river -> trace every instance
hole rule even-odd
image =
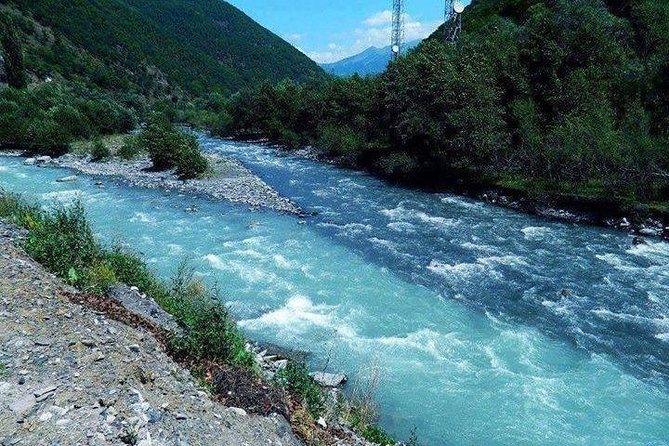
[[[549,221],[448,194],[431,194],[390,186],[368,175],[304,159],[259,145],[200,138],[204,148],[239,160],[281,193],[317,215],[301,223],[297,217],[169,193],[135,188],[103,178],[104,188],[96,187],[97,178],[82,177],[75,183],[57,183],[64,170],[23,166],[21,159],[0,156],[0,186],[47,204],[81,198],[100,237],[109,242],[121,242],[139,250],[161,276],[168,277],[186,256],[206,280],[218,284],[246,333],[253,338],[312,352],[313,365],[359,378],[378,366],[382,381],[377,393],[384,428],[404,439],[413,427],[426,445],[669,445],[669,245],[652,239],[647,245],[633,246],[629,234],[604,229]],[[183,210],[196,203],[200,211],[191,215]]]

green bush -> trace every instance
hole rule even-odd
[[[141,154],[141,149],[137,140],[136,136],[130,136],[126,138],[126,139],[117,154],[121,159],[128,161],[135,159]]]
[[[92,144],[91,155],[92,161],[97,162],[103,161],[109,159],[111,156],[111,152],[109,148],[99,139],[95,139]]]
[[[208,169],[208,161],[202,154],[196,139],[192,136],[186,134],[175,127],[164,115],[154,114],[150,119],[138,139],[141,145],[148,153],[156,170],[176,169],[177,174],[183,179],[195,178],[204,174]]]
[[[66,280],[71,284],[77,286],[84,283],[85,270],[95,265],[99,265],[102,251],[94,237],[92,230],[87,220],[83,206],[79,201],[69,207],[57,208],[50,212],[42,212],[30,217],[27,226],[29,233],[25,243],[26,252],[37,261],[45,266],[49,271]]]
[[[60,125],[52,119],[38,117],[26,122],[25,139],[23,145],[29,153],[53,156],[54,157],[60,156],[70,151],[71,136],[68,130]]]
[[[396,440],[381,428],[375,425],[368,425],[360,434],[361,436],[368,441],[369,441],[378,445],[395,445],[397,444]]]
[[[255,366],[255,356],[246,350],[246,340],[237,327],[227,308],[221,302],[218,295],[207,288],[200,280],[194,279],[193,272],[184,262],[172,282],[172,288],[165,307],[177,320],[184,329],[184,335],[176,337],[171,340],[171,345],[176,354],[195,359],[217,361],[250,368]]]
[[[177,158],[176,167],[176,174],[183,179],[191,179],[199,177],[206,173],[209,167],[208,161],[201,152],[196,138],[190,135],[184,135]]]
[[[105,261],[112,269],[118,281],[129,286],[135,286],[143,293],[150,297],[169,312],[177,311],[170,293],[170,290],[160,281],[139,256],[125,249],[119,247],[115,247],[105,253]]]
[[[109,289],[109,288],[118,283],[118,280],[112,267],[103,261],[101,262],[83,269],[79,278],[76,284],[80,289],[99,295],[105,294]]]
[[[325,404],[322,390],[309,373],[309,368],[305,362],[297,362],[291,361],[286,368],[282,369],[276,374],[275,378],[278,384],[299,397],[307,410],[312,416],[315,419],[319,418],[322,414],[325,408]]]

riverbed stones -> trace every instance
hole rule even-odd
[[[147,157],[131,161],[123,161],[115,158],[105,163],[93,163],[89,157],[84,157],[73,154],[67,154],[56,160],[58,166],[73,169],[84,174],[119,178],[132,185],[152,189],[162,189],[171,190],[184,195],[201,196],[216,200],[222,200],[247,205],[253,210],[269,209],[284,213],[304,215],[304,211],[289,199],[284,197],[248,169],[240,162],[214,154],[205,154],[212,166],[213,174],[201,179],[182,180],[173,172],[156,172],[151,170],[152,164]],[[198,206],[191,205],[184,210],[189,213],[199,212]]]

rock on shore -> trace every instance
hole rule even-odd
[[[300,444],[285,419],[277,415],[266,417],[248,415],[242,410],[225,407],[198,389],[191,375],[169,358],[152,335],[107,318],[100,314],[71,302],[66,295],[74,292],[30,259],[10,241],[9,237],[17,237],[17,232],[2,227],[0,242],[0,385],[0,445],[123,445],[250,445],[271,445],[296,446]]]

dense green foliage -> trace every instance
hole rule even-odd
[[[10,87],[23,88],[27,83],[27,76],[24,64],[24,57],[22,43],[19,37],[12,17],[8,14],[0,10],[0,47],[4,56],[4,69],[6,81]]]
[[[290,146],[313,145],[348,164],[376,171],[391,178],[433,186],[451,184],[463,179],[505,185],[520,189],[630,201],[664,201],[669,197],[669,3],[661,0],[582,0],[475,0],[464,16],[465,29],[455,46],[441,42],[441,30],[417,49],[391,65],[383,75],[367,78],[333,79],[324,87],[283,82],[277,85],[264,84],[236,95],[222,113],[223,133],[236,136],[266,137]]]
[[[112,156],[110,149],[99,139],[95,139],[92,144],[91,155],[93,161],[97,162],[106,160]]]
[[[203,175],[209,168],[208,162],[201,152],[196,138],[178,129],[162,114],[156,114],[151,116],[145,128],[138,137],[138,143],[149,155],[153,163],[154,169],[159,170],[175,169],[176,173],[183,179],[192,179]]]
[[[167,306],[185,331],[185,335],[172,339],[171,346],[175,353],[199,360],[221,361],[228,364],[241,366],[252,369],[256,366],[254,354],[246,350],[246,340],[240,332],[225,306],[221,301],[216,292],[206,288],[202,282],[194,278],[194,272],[183,262],[172,282],[169,302]]]
[[[23,149],[29,152],[51,155],[59,155],[66,152],[74,139],[87,138],[98,135],[122,132],[127,132],[135,126],[136,119],[133,113],[125,107],[102,93],[78,88],[72,84],[52,82],[25,89],[0,88],[0,145],[8,147]]]
[[[265,79],[276,81],[286,78],[300,81],[312,76],[322,76],[323,72],[317,65],[289,44],[256,23],[238,9],[221,0],[92,0],[88,1],[66,0],[14,0],[14,4],[23,12],[31,15],[39,22],[84,50],[101,62],[93,73],[98,82],[115,89],[143,86],[150,82],[156,90],[165,82],[193,93],[215,90],[230,92]],[[72,59],[67,61],[67,65],[78,69],[79,61]]]

